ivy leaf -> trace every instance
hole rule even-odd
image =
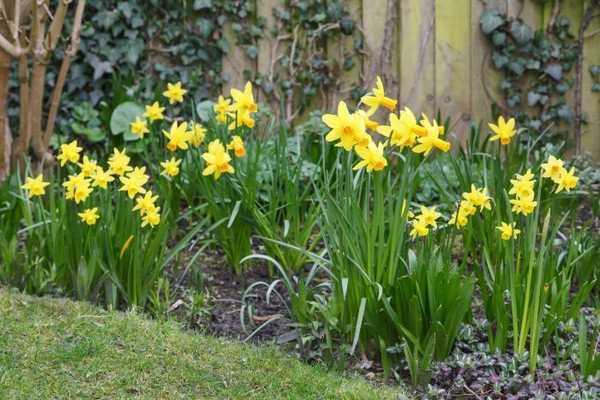
[[[503,32],[494,32],[492,36],[492,41],[494,45],[499,47],[500,46],[504,45],[506,42],[506,34]]]
[[[110,127],[112,135],[118,135],[123,134],[124,139],[128,141],[137,140],[138,137],[130,133],[130,125],[137,117],[141,117],[145,111],[139,104],[132,102],[124,102],[115,108],[111,116],[110,123]]]
[[[527,96],[528,102],[528,106],[532,106],[536,105],[539,101],[541,97],[541,95],[536,92],[532,91],[530,91]]]
[[[560,81],[562,77],[562,66],[559,64],[550,64],[548,65],[547,65],[544,71],[544,72],[556,81]]]
[[[509,58],[501,53],[497,52],[493,52],[492,59],[494,65],[497,69],[501,69],[502,68],[509,62]]]
[[[101,77],[106,73],[112,73],[113,71],[112,65],[110,62],[104,61],[105,62],[100,62],[93,64],[94,72],[93,76],[93,80],[97,80]]]
[[[200,120],[204,122],[208,122],[213,113],[213,108],[214,104],[211,100],[206,100],[201,102],[196,105],[196,112]]]
[[[195,0],[193,4],[193,9],[196,10],[210,9],[213,5],[212,0]]]
[[[521,76],[524,72],[525,70],[524,63],[519,60],[515,60],[517,61],[510,62],[508,66],[510,70],[518,76]]]
[[[533,38],[533,32],[529,26],[518,20],[512,22],[510,29],[510,34],[519,45],[523,45],[529,43]]]
[[[489,34],[499,27],[503,25],[505,21],[504,17],[500,14],[498,10],[493,9],[491,10],[487,10],[482,13],[480,20],[481,29],[485,34]]]

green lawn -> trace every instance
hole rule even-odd
[[[301,363],[272,347],[245,345],[226,340],[183,332],[176,324],[149,320],[138,314],[105,311],[86,304],[69,301],[25,296],[0,287],[0,399],[263,399],[403,399],[399,389],[373,387],[358,377],[343,376]]]

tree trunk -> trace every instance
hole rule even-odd
[[[12,141],[12,137],[10,131],[7,111],[8,101],[8,82],[12,57],[6,52],[0,49],[0,182],[6,178],[10,172],[10,158]]]

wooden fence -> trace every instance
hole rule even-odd
[[[545,27],[552,13],[553,1],[542,3],[532,0],[346,0],[346,5],[352,16],[361,26],[368,55],[352,71],[345,73],[348,81],[358,77],[371,83],[376,73],[384,76],[392,94],[396,95],[402,105],[407,105],[414,110],[433,113],[440,109],[444,115],[451,116],[455,124],[454,132],[463,136],[470,122],[489,119],[492,99],[500,98],[497,72],[490,66],[488,44],[480,30],[479,19],[483,10],[495,8],[512,16],[519,16],[533,28]],[[600,159],[600,94],[591,92],[592,78],[588,71],[591,65],[600,64],[600,34],[585,40],[583,74],[583,111],[589,123],[584,126],[582,148]],[[273,56],[271,39],[264,39],[259,43],[257,60],[251,60],[244,55],[242,50],[233,45],[224,62],[224,72],[230,79],[230,85],[239,86],[242,82],[244,69],[267,74]],[[561,14],[570,18],[573,33],[577,33],[587,0],[561,0]],[[272,8],[281,7],[283,0],[256,0],[256,12],[267,20],[267,26],[274,23]],[[330,108],[343,94],[329,93],[324,103]],[[600,18],[595,18],[588,29],[593,32],[600,28]],[[569,100],[573,104],[573,94]]]

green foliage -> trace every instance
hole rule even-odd
[[[503,95],[503,105],[496,109],[495,113],[510,113],[516,117],[519,126],[527,128],[529,132],[539,134],[552,127],[553,132],[564,140],[567,136],[560,125],[570,123],[575,115],[565,100],[573,85],[572,73],[577,56],[578,48],[576,40],[570,32],[570,20],[564,16],[559,16],[549,32],[542,30],[535,31],[519,18],[509,17],[495,9],[483,12],[480,18],[480,27],[492,47],[491,60],[495,68],[504,73],[500,85]]]
[[[125,141],[134,141],[139,139],[139,137],[131,133],[130,128],[131,123],[142,116],[144,112],[144,108],[138,104],[131,102],[125,102],[116,107],[111,116],[110,123],[110,130],[113,135],[122,135]]]

